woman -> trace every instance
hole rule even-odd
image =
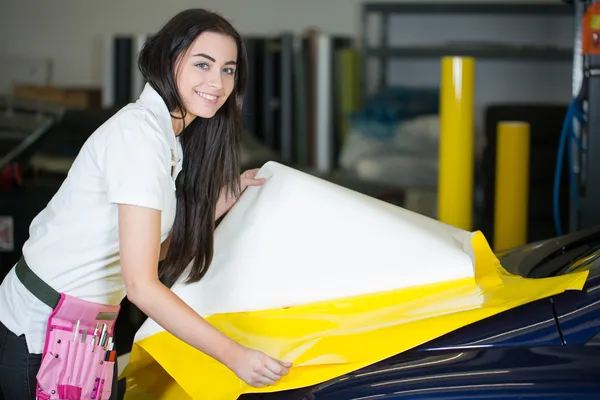
[[[272,384],[288,372],[291,365],[239,344],[217,331],[158,280],[163,277],[172,281],[185,273],[187,282],[197,281],[204,276],[212,260],[214,221],[230,209],[239,195],[247,186],[263,184],[263,180],[255,179],[256,169],[239,175],[238,147],[242,130],[241,109],[247,74],[246,54],[240,36],[224,18],[205,10],[195,9],[181,12],[170,20],[146,45],[139,56],[139,67],[147,83],[138,101],[125,107],[98,129],[83,146],[65,181],[48,205],[33,221],[30,228],[30,237],[23,247],[23,263],[53,289],[95,303],[115,305],[125,296],[147,315],[175,336],[224,364],[249,385],[259,387]],[[0,388],[6,399],[34,399],[36,378],[45,337],[45,326],[52,308],[28,291],[13,268],[0,286]],[[157,265],[162,254],[167,254],[159,270]]]

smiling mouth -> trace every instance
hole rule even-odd
[[[200,97],[206,100],[211,103],[216,103],[218,99],[218,96],[212,95],[202,92],[200,92],[196,91],[195,93]]]

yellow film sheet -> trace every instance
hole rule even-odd
[[[193,399],[234,400],[244,393],[274,392],[319,384],[408,350],[462,327],[515,307],[569,290],[581,290],[587,277],[587,271],[546,279],[527,279],[509,274],[500,264],[481,233],[463,231],[426,217],[338,186],[274,162],[262,166],[259,176],[268,178],[265,186],[249,188],[215,231],[215,255],[209,271],[202,281],[192,284],[183,284],[184,277],[173,285],[172,290],[218,329],[245,345],[294,364],[289,375],[270,388],[258,389],[249,387],[224,366],[171,335],[153,321],[148,319],[137,333],[128,365],[123,374],[127,381],[126,399]]]

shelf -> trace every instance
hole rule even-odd
[[[490,46],[448,45],[446,46],[428,46],[406,47],[374,48],[368,48],[366,53],[367,57],[408,58],[439,58],[447,56],[459,56],[472,57],[480,59],[513,60],[552,61],[573,61],[573,49],[567,49],[519,46]]]
[[[571,5],[556,2],[548,3],[522,3],[518,2],[506,3],[432,3],[421,2],[417,3],[367,3],[363,6],[365,12],[403,13],[434,14],[494,14],[515,15],[519,14],[540,15],[559,15],[572,16],[574,11]]]

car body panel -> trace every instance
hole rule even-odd
[[[548,298],[521,306],[493,316],[449,333],[420,347],[416,350],[424,350],[498,346],[525,346],[540,345],[544,346],[561,345],[562,341],[560,333],[557,328],[552,303]]]
[[[585,269],[589,270],[589,276],[582,291],[571,291],[523,305],[469,325],[415,348],[363,369],[317,386],[293,391],[241,397],[246,400],[321,400],[452,399],[520,399],[533,398],[556,399],[600,399],[600,228],[527,246],[500,255],[503,266],[510,272],[524,276],[543,277]],[[587,238],[594,238],[595,242],[586,251],[585,262],[576,256]]]
[[[555,298],[554,305],[562,335],[566,344],[588,343],[594,338],[598,339],[600,335],[600,268],[595,268],[590,270],[590,275],[582,291],[567,292]]]
[[[458,330],[420,347],[353,374],[348,375],[337,382],[331,382],[313,390],[315,399],[347,400],[354,399],[464,399],[567,398],[600,399],[600,346],[585,346],[588,337],[580,336],[578,341],[571,340],[569,346],[565,345],[557,328],[553,312],[554,300],[546,299],[511,310]]]
[[[352,399],[369,400],[405,398],[434,399],[521,398],[534,395],[546,398],[567,398],[597,399],[600,392],[600,367],[594,367],[600,359],[600,346],[591,353],[587,352],[582,342],[579,350],[564,345],[556,323],[552,299],[544,299],[515,308],[457,330],[412,350],[317,387],[253,397],[243,397],[243,400],[288,400],[315,399],[348,400]]]
[[[345,380],[316,390],[313,397],[317,400],[325,399],[334,400],[399,399],[403,398],[420,399],[432,399],[521,398],[525,396],[548,398],[555,394],[562,398],[576,396],[587,399],[598,399],[600,392],[600,370],[597,363],[600,356],[600,347],[591,352],[586,347],[568,348],[564,346],[546,347],[484,348],[461,351],[450,351],[438,350],[425,353],[410,352],[396,358],[385,367],[381,366],[370,371],[349,375]]]

